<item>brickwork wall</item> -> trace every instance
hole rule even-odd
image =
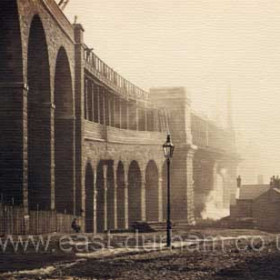
[[[271,189],[271,190],[265,193],[256,199],[252,204],[252,215],[255,220],[257,225],[260,229],[278,231],[280,230],[280,220],[279,216],[280,208],[280,200],[279,193],[278,193]]]
[[[5,59],[1,63],[0,75],[1,83],[0,88],[2,109],[0,114],[1,120],[1,128],[2,136],[0,140],[1,148],[1,172],[3,172],[3,176],[1,176],[1,191],[8,203],[12,198],[15,203],[24,204],[26,214],[28,210],[28,114],[27,110],[31,101],[29,94],[28,80],[34,80],[33,74],[28,72],[28,67],[32,61],[28,61],[28,50],[30,35],[31,23],[36,15],[42,23],[47,46],[47,53],[48,59],[45,63],[49,69],[49,77],[45,77],[46,80],[50,79],[50,94],[49,105],[45,104],[38,104],[38,109],[44,107],[44,111],[49,110],[45,115],[50,119],[45,121],[49,124],[50,137],[37,136],[47,139],[50,141],[43,146],[49,147],[50,167],[50,182],[47,183],[46,189],[52,188],[52,192],[50,200],[54,200],[54,186],[55,182],[54,175],[54,116],[53,112],[54,106],[54,85],[57,55],[62,45],[66,50],[70,66],[71,76],[71,82],[74,87],[74,33],[72,28],[54,2],[48,1],[49,3],[42,0],[35,1],[23,0],[19,1],[13,0],[11,1],[1,1],[0,8],[2,14],[1,19],[1,35],[1,53]],[[57,8],[57,15],[52,14],[49,9],[50,2],[52,11]],[[41,63],[37,63],[38,69],[33,73],[40,73]],[[42,150],[38,149],[37,153],[44,154]],[[41,96],[44,97],[44,92],[41,87]],[[55,17],[59,15],[60,20]],[[44,122],[40,126],[44,127]],[[53,203],[50,207],[54,207]]]

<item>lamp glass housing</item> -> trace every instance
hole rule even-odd
[[[163,145],[163,149],[165,158],[170,158],[168,159],[172,158],[173,154],[175,148],[172,142],[171,143],[171,138],[170,134],[167,135],[167,139],[166,141]]]

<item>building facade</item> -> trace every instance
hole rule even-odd
[[[54,0],[2,0],[0,4],[0,115],[1,125],[0,148],[0,183],[1,203],[19,205],[23,207],[25,228],[28,233],[29,215],[33,209],[74,215],[80,217],[84,230],[88,232],[102,232],[109,229],[129,228],[134,221],[163,221],[166,216],[166,167],[162,149],[167,132],[171,132],[172,138],[176,147],[172,164],[172,203],[173,219],[182,220],[192,223],[202,210],[208,193],[217,186],[217,175],[221,179],[223,192],[222,207],[229,207],[230,202],[234,203],[236,169],[238,161],[232,127],[223,129],[193,113],[188,96],[183,88],[169,88],[153,89],[148,93],[129,82],[97,57],[85,43],[83,38],[84,30],[81,24],[71,24]]]

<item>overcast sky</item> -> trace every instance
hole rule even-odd
[[[85,29],[85,41],[105,62],[129,80],[147,90],[151,87],[164,86],[184,86],[191,96],[194,108],[217,117],[217,112],[224,113],[228,88],[231,87],[235,128],[247,151],[242,156],[246,159],[247,167],[254,164],[260,169],[253,172],[268,176],[280,172],[280,17],[280,0],[204,0],[74,0],[70,0],[65,12],[72,23],[76,14]]]

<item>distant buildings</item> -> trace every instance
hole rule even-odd
[[[276,231],[280,230],[280,190],[279,186],[272,184],[258,184],[254,185],[240,185],[237,191],[236,205],[231,207],[231,218],[238,222],[242,225],[244,221],[249,220],[258,228],[264,230],[269,230]]]

